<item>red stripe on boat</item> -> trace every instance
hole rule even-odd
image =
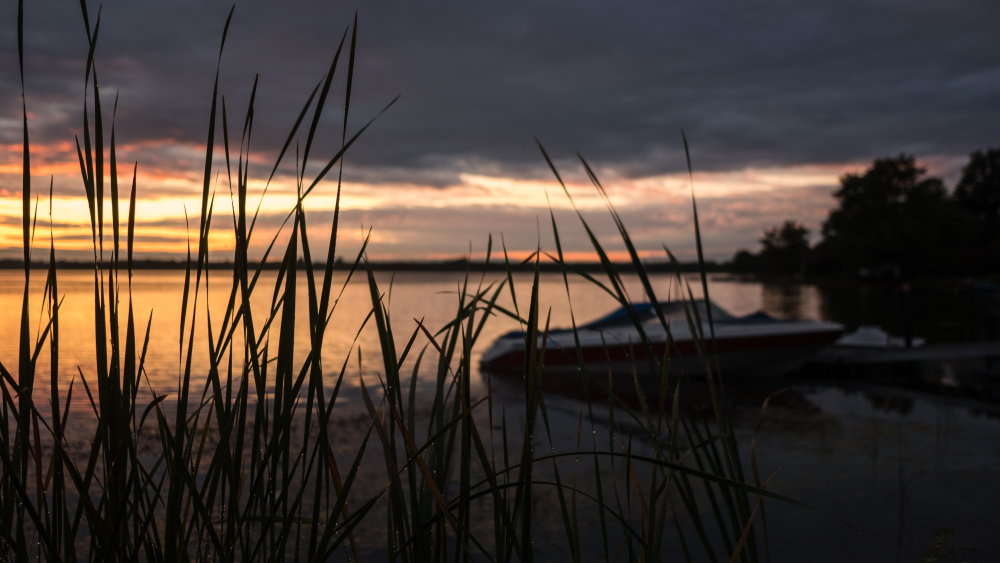
[[[787,334],[737,337],[716,339],[714,350],[720,354],[749,351],[798,347],[833,343],[840,335],[841,330]],[[587,347],[582,348],[584,363],[594,363],[635,359],[644,359],[646,355],[644,347],[639,343],[633,343],[630,347],[628,344]],[[575,348],[554,349],[546,348],[545,364],[550,366],[571,365],[576,364]],[[491,367],[504,368],[524,367],[524,350],[513,350],[484,364]],[[697,356],[697,349],[693,340],[674,342],[675,346],[670,355]],[[652,352],[659,358],[664,357],[665,345],[664,341],[651,344]],[[707,353],[713,353],[711,341],[706,339]]]

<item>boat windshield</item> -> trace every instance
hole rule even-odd
[[[687,323],[687,316],[691,314],[692,320],[700,319],[705,323],[708,319],[705,300],[697,300],[692,303],[679,301],[660,302],[659,306],[665,319],[671,323]],[[586,329],[598,329],[628,326],[633,324],[633,319],[627,310],[623,307],[616,310],[606,316],[596,320],[582,327]],[[647,323],[659,324],[659,318],[652,303],[637,303],[632,305],[633,312],[640,322]],[[711,313],[713,322],[718,323],[733,322],[737,318],[713,303],[711,303]]]

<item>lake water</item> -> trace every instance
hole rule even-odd
[[[932,542],[930,534],[939,525],[959,527],[954,544],[978,546],[980,555],[967,555],[968,561],[988,560],[1000,542],[1000,520],[994,516],[1000,497],[997,479],[1000,462],[1000,406],[983,393],[967,392],[976,385],[996,385],[988,374],[968,374],[969,388],[945,383],[917,388],[878,378],[834,380],[803,372],[778,380],[730,380],[727,389],[741,445],[748,445],[762,401],[776,390],[788,389],[774,397],[757,440],[757,458],[765,475],[778,470],[772,488],[837,516],[862,533],[858,533],[830,517],[793,507],[768,503],[771,552],[775,561],[916,561]],[[1000,297],[947,287],[918,288],[908,292],[886,287],[775,285],[716,279],[708,284],[713,301],[737,316],[761,309],[774,316],[838,321],[850,329],[863,324],[883,325],[896,335],[906,331],[934,342],[997,338],[1000,325]],[[146,368],[149,386],[158,393],[175,393],[180,369],[180,317],[184,274],[176,271],[137,271],[131,283],[136,321],[143,331],[152,312]],[[358,331],[373,302],[363,274],[348,283],[332,317],[323,348],[326,377],[331,384],[348,356],[344,413],[356,412],[360,402],[354,391],[360,373],[367,383],[376,383],[382,370],[378,335],[373,325]],[[401,350],[421,320],[432,332],[453,318],[464,275],[449,273],[378,273],[374,276],[388,301],[397,348]],[[60,272],[61,316],[60,386],[64,392],[73,378],[95,379],[93,273],[79,270]],[[17,374],[18,318],[23,287],[23,272],[0,270],[0,305],[8,318],[0,327],[0,360],[10,372]],[[588,281],[571,278],[569,291],[577,323],[603,315],[615,307],[613,299]],[[551,327],[569,326],[570,309],[561,275],[545,274],[541,279],[542,314],[551,308]],[[558,442],[574,440],[581,403],[570,396],[551,395],[548,399]],[[231,278],[223,272],[210,272],[207,300],[214,328],[218,332]],[[200,304],[193,357],[196,388],[208,367],[206,311]],[[305,279],[301,275],[296,315],[297,357],[304,358],[308,328]],[[500,315],[485,324],[473,362],[497,336],[519,327],[513,319]],[[255,319],[264,319],[270,306],[276,272],[264,272],[253,302]],[[33,271],[30,308],[32,335],[43,317],[41,297],[45,272]],[[513,416],[520,403],[516,382],[493,382],[496,399]],[[48,396],[48,349],[39,356],[36,396]],[[668,276],[653,276],[654,288],[661,299],[677,295],[678,285]],[[515,275],[518,305],[525,307],[530,296],[531,276]],[[626,287],[635,301],[643,298],[637,278],[625,276]],[[417,398],[433,396],[427,377],[419,382]],[[87,412],[91,407],[74,391],[73,411]],[[482,396],[487,387],[477,371],[472,393]],[[509,309],[515,307],[506,288],[497,303]],[[334,294],[346,278],[346,272],[335,273]],[[504,278],[492,272],[485,277],[484,286]],[[428,342],[418,334],[416,351]],[[692,279],[692,291],[700,297],[700,286]],[[550,558],[557,560],[559,548],[553,545]],[[127,304],[124,286],[119,301]],[[549,549],[539,540],[541,553]]]
[[[175,391],[181,367],[180,328],[184,273],[179,271],[136,271],[132,281],[133,310],[140,332],[151,318],[149,347],[145,364],[151,386],[158,394]],[[389,305],[393,331],[400,351],[417,328],[416,318],[433,332],[454,318],[464,274],[412,272],[394,274],[376,271],[375,278]],[[344,285],[344,292],[333,313],[324,343],[323,356],[328,376],[334,377],[353,346],[350,383],[358,374],[357,349],[361,350],[363,371],[369,376],[385,370],[380,367],[379,338],[373,321],[361,331],[355,344],[354,339],[372,305],[368,283],[363,272],[345,286],[346,272],[335,272],[334,295]],[[60,309],[60,378],[65,386],[81,370],[88,379],[95,373],[94,326],[94,279],[92,271],[70,270],[59,273],[59,293],[65,298]],[[735,314],[745,314],[761,309],[780,316],[815,319],[823,318],[822,301],[816,287],[801,286],[794,292],[752,284],[718,281],[710,285],[710,295],[719,305]],[[615,300],[587,280],[570,278],[570,294],[577,323],[586,322],[615,308]],[[551,327],[570,326],[570,309],[562,276],[548,273],[541,278],[540,298],[543,314],[551,307]],[[210,272],[207,301],[216,335],[229,297],[231,276],[218,272]],[[23,272],[10,270],[0,272],[0,307],[15,316],[20,309],[23,289]],[[202,290],[196,324],[193,374],[205,374],[208,369],[208,355],[205,295]],[[299,273],[296,318],[297,356],[303,360],[308,348],[308,314],[305,276]],[[277,272],[264,271],[252,301],[257,326],[262,324],[270,308]],[[18,323],[9,322],[0,327],[0,359],[13,374],[17,370]],[[517,321],[500,314],[485,324],[474,361],[496,337],[519,327]],[[40,318],[45,271],[35,271],[32,275],[30,312],[34,336]],[[526,306],[530,298],[532,275],[515,275],[515,286],[519,306]],[[670,276],[653,276],[654,291],[663,298],[677,295],[677,285]],[[644,298],[638,278],[625,277],[626,290],[636,301]],[[506,287],[497,302],[511,311],[515,307]],[[38,372],[48,374],[48,350],[39,357]],[[488,274],[482,287],[503,281],[504,274]],[[701,294],[700,285],[692,279],[692,289],[697,297]],[[124,286],[118,300],[127,306]],[[478,286],[481,278],[475,275],[469,283]],[[236,334],[236,350],[241,350],[242,342]],[[428,341],[421,336],[416,346],[424,346]]]

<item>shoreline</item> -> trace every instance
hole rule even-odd
[[[501,260],[492,260],[488,263],[460,259],[449,261],[374,261],[368,263],[372,270],[377,271],[480,272],[484,270],[499,272],[506,272],[506,264]],[[132,270],[184,270],[188,267],[186,261],[162,260],[132,260]],[[605,268],[598,262],[567,263],[568,268],[590,272],[603,272]],[[661,273],[671,273],[675,271],[673,265],[668,262],[643,263],[648,272]],[[94,262],[56,261],[56,269],[93,269]],[[24,262],[20,260],[0,259],[0,270],[24,270]],[[254,270],[259,266],[264,270],[277,270],[282,266],[280,261],[262,263],[250,262],[249,269]],[[560,265],[543,259],[538,265],[541,272],[561,272]],[[236,265],[232,262],[209,262],[206,268],[216,270],[233,270]],[[705,265],[707,273],[730,273],[720,263],[710,262]],[[635,267],[630,263],[615,263],[614,267],[621,273],[635,272]],[[697,263],[680,263],[681,272],[691,273],[700,271]],[[332,269],[340,271],[348,271],[355,265],[338,259]],[[33,261],[29,264],[31,269],[49,269],[49,262]],[[325,270],[327,264],[314,261],[313,268],[320,271]],[[520,270],[524,268],[519,261],[511,261],[511,270]],[[126,264],[122,260],[118,266],[124,271]],[[304,267],[304,261],[298,260],[298,267]],[[358,264],[358,270],[363,269],[364,264]],[[104,262],[106,270],[111,262]]]

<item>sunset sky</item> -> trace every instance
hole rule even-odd
[[[611,247],[619,248],[605,205],[582,172],[575,150],[590,161],[646,258],[662,259],[664,243],[684,259],[694,257],[690,196],[681,132],[688,136],[707,256],[726,260],[739,248],[755,249],[762,230],[789,218],[803,223],[817,236],[841,174],[862,170],[876,157],[909,153],[952,188],[970,151],[1000,146],[1000,4],[976,1],[844,1],[748,3],[609,2],[238,2],[222,58],[220,87],[229,115],[230,140],[237,148],[254,78],[259,73],[250,167],[251,205],[255,205],[280,149],[308,95],[327,70],[343,33],[358,11],[358,48],[348,136],[399,94],[399,100],[364,133],[345,158],[340,255],[357,251],[363,229],[373,229],[369,255],[376,260],[444,259],[485,252],[488,234],[519,256],[536,246],[553,249],[548,207],[551,203],[571,258],[593,259],[584,231],[533,142],[536,135],[556,161],[582,214]],[[196,236],[213,81],[222,30],[231,4],[216,1],[130,2],[111,0],[103,4],[96,58],[108,143],[113,103],[118,95],[116,134],[121,184],[130,183],[132,164],[138,161],[137,257],[176,258],[185,250],[185,204]],[[25,1],[25,83],[32,151],[32,191],[41,196],[36,245],[47,248],[49,182],[55,187],[52,209],[58,257],[88,259],[91,232],[73,135],[82,135],[87,37],[79,3],[63,0]],[[18,257],[21,242],[21,94],[17,55],[16,1],[0,7],[0,257]],[[254,247],[257,258],[295,201],[295,152],[286,157],[264,201]],[[340,147],[347,57],[340,64],[306,172],[309,181]],[[231,206],[219,131],[212,184],[217,193],[212,259],[225,260],[232,249]],[[337,183],[333,173],[306,201],[314,253],[324,255]],[[91,27],[97,19],[97,2],[90,6]]]

